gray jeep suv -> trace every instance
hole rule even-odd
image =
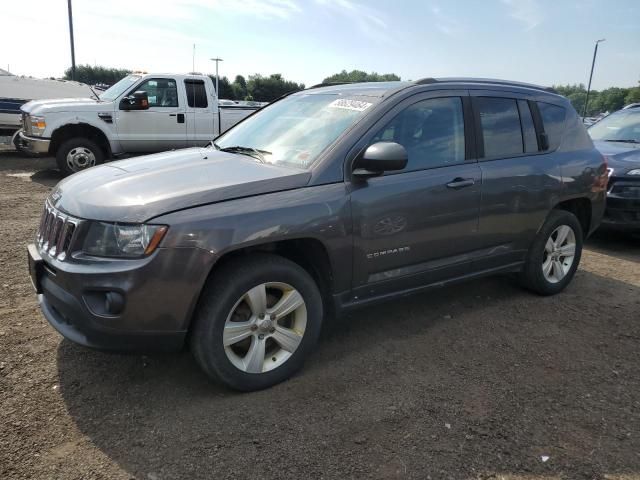
[[[316,342],[325,315],[485,275],[512,272],[531,290],[543,295],[559,293],[570,283],[580,260],[583,239],[599,225],[604,210],[607,168],[570,103],[550,90],[532,85],[481,79],[428,79],[421,81],[323,86],[288,95],[245,119],[206,148],[192,148],[114,162],[76,174],[61,182],[47,198],[35,244],[29,246],[29,268],[44,317],[66,338],[89,347],[120,350],[181,349],[187,343],[202,369],[211,377],[237,390],[254,390],[281,382],[298,370]]]

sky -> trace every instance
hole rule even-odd
[[[195,71],[212,74],[216,69],[210,57],[221,57],[220,76],[281,73],[284,77],[310,86],[339,71],[355,69],[398,74],[404,81],[428,77],[467,76],[508,79],[547,85],[587,83],[595,40],[607,38],[600,44],[592,88],[636,86],[640,78],[640,0],[369,0],[73,0],[76,62],[154,72],[191,72],[195,43]],[[60,76],[71,65],[66,0],[2,0],[2,27],[0,31],[0,68],[9,68],[12,73],[39,77]]]

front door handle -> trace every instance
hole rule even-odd
[[[177,113],[179,114],[172,113],[174,114],[169,114],[169,116],[176,117],[177,117],[177,123],[184,123],[185,121],[185,117],[183,113]]]
[[[459,177],[446,184],[447,189],[448,188],[455,189],[465,188],[464,187],[472,186],[475,184],[475,180],[471,178],[469,179],[464,179]]]

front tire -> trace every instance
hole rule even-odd
[[[549,215],[534,240],[528,252],[526,262],[520,277],[521,283],[527,288],[541,295],[553,295],[562,291],[571,281],[579,265],[583,244],[583,233],[581,225],[575,215],[570,212],[562,210],[553,210]]]
[[[214,273],[205,286],[196,311],[190,340],[192,351],[197,362],[207,375],[233,389],[244,391],[252,391],[269,387],[287,379],[302,367],[304,360],[316,344],[320,332],[323,316],[322,299],[317,285],[308,273],[298,265],[279,256],[266,254],[254,254],[241,259],[231,261]]]
[[[56,153],[56,160],[59,170],[66,176],[103,163],[105,158],[104,152],[95,142],[87,138],[76,137],[65,141],[60,145]]]

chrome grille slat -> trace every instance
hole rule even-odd
[[[69,216],[57,210],[47,201],[45,204],[36,239],[41,251],[59,260],[64,260],[72,247],[80,220]]]

